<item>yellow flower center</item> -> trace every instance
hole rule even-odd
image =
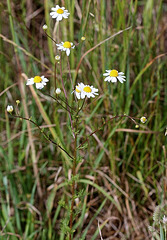
[[[78,94],[79,93],[81,92],[78,88],[77,90],[77,86],[75,90]]]
[[[110,73],[110,77],[118,77],[118,71],[116,70],[111,70]]]
[[[35,76],[34,79],[34,83],[40,83],[42,80],[43,79],[39,76]]]
[[[92,92],[91,88],[88,86],[87,86],[83,88],[84,91],[88,93]]]
[[[64,42],[63,47],[66,48],[71,48],[71,43],[69,41],[65,41],[67,42]]]
[[[65,12],[61,9],[58,9],[57,12],[59,14],[63,14]]]

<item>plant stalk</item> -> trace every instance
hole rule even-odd
[[[74,157],[73,161],[72,176],[73,179],[72,184],[72,192],[71,190],[72,196],[71,204],[70,215],[70,231],[71,229],[69,237],[70,240],[72,239],[72,235],[73,219],[74,203],[75,188],[76,186],[75,187],[76,183],[75,179],[76,173],[76,167],[77,151],[77,125],[78,119],[76,115],[75,133],[76,131],[75,135],[74,146]]]

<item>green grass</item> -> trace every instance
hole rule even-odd
[[[111,236],[115,239],[151,239],[147,226],[152,223],[152,215],[156,205],[165,204],[167,183],[166,158],[166,149],[167,139],[164,134],[166,128],[167,88],[165,22],[167,11],[167,4],[163,1],[103,1],[70,1],[63,1],[70,14],[69,18],[60,22],[54,35],[55,20],[50,18],[49,12],[55,1],[30,1],[33,10],[26,8],[26,1],[21,1],[3,0],[0,5],[0,138],[0,239],[23,239],[27,240],[36,239],[66,239],[65,234],[70,215],[71,189],[71,184],[68,180],[71,173],[72,163],[68,156],[45,138],[34,125],[26,121],[14,118],[6,112],[7,104],[16,106],[15,100],[20,99],[19,111],[21,116],[26,117],[26,114],[40,126],[44,127],[44,131],[55,141],[67,150],[68,154],[73,155],[74,147],[74,140],[72,136],[69,114],[51,98],[45,95],[49,93],[54,96],[54,56],[61,53],[56,50],[55,43],[45,35],[42,27],[46,22],[48,26],[48,32],[57,43],[68,40],[74,42],[77,46],[72,50],[69,58],[71,70],[72,82],[81,82],[91,85],[99,89],[99,96],[86,102],[87,107],[81,112],[78,127],[78,145],[84,141],[86,137],[94,131],[112,116],[127,114],[138,119],[142,116],[146,116],[148,120],[146,124],[141,124],[139,129],[135,129],[135,124],[127,118],[116,119],[105,124],[95,135],[90,137],[85,148],[78,150],[79,158],[77,168],[77,191],[79,195],[78,206],[76,201],[73,207],[79,212],[75,217],[73,228],[76,229],[72,239],[100,239],[98,227],[99,222],[104,239]],[[61,52],[62,74],[69,104],[75,106],[68,68],[67,56]],[[30,89],[25,84],[25,74],[28,78],[38,75],[44,75],[50,80],[46,87],[39,91]],[[103,72],[107,69],[117,69],[124,72],[126,76],[126,82],[114,84],[104,82]],[[102,44],[86,55],[83,60],[76,79],[75,70],[83,54],[105,39],[130,26],[129,29]],[[57,64],[57,86],[62,89],[60,64]],[[85,42],[80,41],[82,36],[86,37]],[[35,14],[31,18],[27,13]],[[25,17],[30,17],[28,23]],[[62,1],[57,1],[60,6]]]

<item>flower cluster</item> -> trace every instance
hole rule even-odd
[[[98,89],[97,89],[92,86],[83,84],[84,83],[78,83],[76,86],[74,91],[73,91],[78,99],[83,99],[86,97],[90,98],[91,97],[95,97],[95,95],[98,95]],[[103,74],[105,77],[104,81],[112,82],[113,83],[117,82],[117,80],[122,83],[126,81],[126,77],[125,77],[123,72],[118,72],[118,71],[114,69],[112,70],[106,70],[106,73]],[[66,19],[69,17],[70,13],[64,8],[66,7],[61,7],[57,4],[56,7],[51,8],[50,16],[55,19],[56,19],[57,22],[60,22],[63,18]],[[42,89],[46,84],[49,80],[43,76],[36,76],[33,78],[29,78],[26,85],[31,85],[35,84],[36,88],[38,89]],[[68,41],[63,42],[63,41],[57,44],[56,45],[58,50],[66,52],[66,55],[69,56],[70,54],[71,49],[75,49],[75,45],[72,42]],[[60,60],[60,56],[58,54],[54,59],[58,62]],[[45,23],[43,26],[43,30],[46,31],[48,27]],[[56,94],[60,94],[59,88],[58,90],[57,88],[56,93]],[[83,42],[85,39],[84,35],[81,39]]]

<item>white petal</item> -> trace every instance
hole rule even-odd
[[[58,9],[53,7],[51,9],[52,11],[56,11]]]
[[[32,79],[28,79],[26,85],[30,85],[34,84],[34,82],[33,77]]]
[[[76,96],[79,100],[81,98],[81,94],[75,91]]]
[[[62,15],[59,15],[56,20],[59,21],[63,20],[62,19]]]
[[[64,51],[64,47],[60,46],[56,49],[63,51]]]
[[[117,82],[117,78],[115,77],[111,77],[111,82]]]
[[[68,17],[69,16],[63,15],[63,16],[66,20]]]
[[[55,18],[59,15],[57,13],[51,12],[50,14],[52,18]]]
[[[85,97],[85,92],[82,91],[81,94],[81,99],[84,99]]]
[[[42,79],[44,83],[50,81],[48,79],[43,76],[41,76],[41,80]]]
[[[109,73],[104,73],[103,76],[109,76]]]
[[[44,84],[42,83],[36,83],[36,88],[38,89],[42,89],[44,86]]]
[[[127,81],[123,78],[118,76],[119,77],[117,77],[120,82],[123,83],[123,81]]]
[[[111,77],[109,76],[105,78],[104,81],[106,81],[110,82],[111,81]]]
[[[82,83],[77,84],[82,87],[84,87],[86,86]]]
[[[68,48],[67,47],[66,52],[67,56],[71,55],[70,54],[70,49]]]

